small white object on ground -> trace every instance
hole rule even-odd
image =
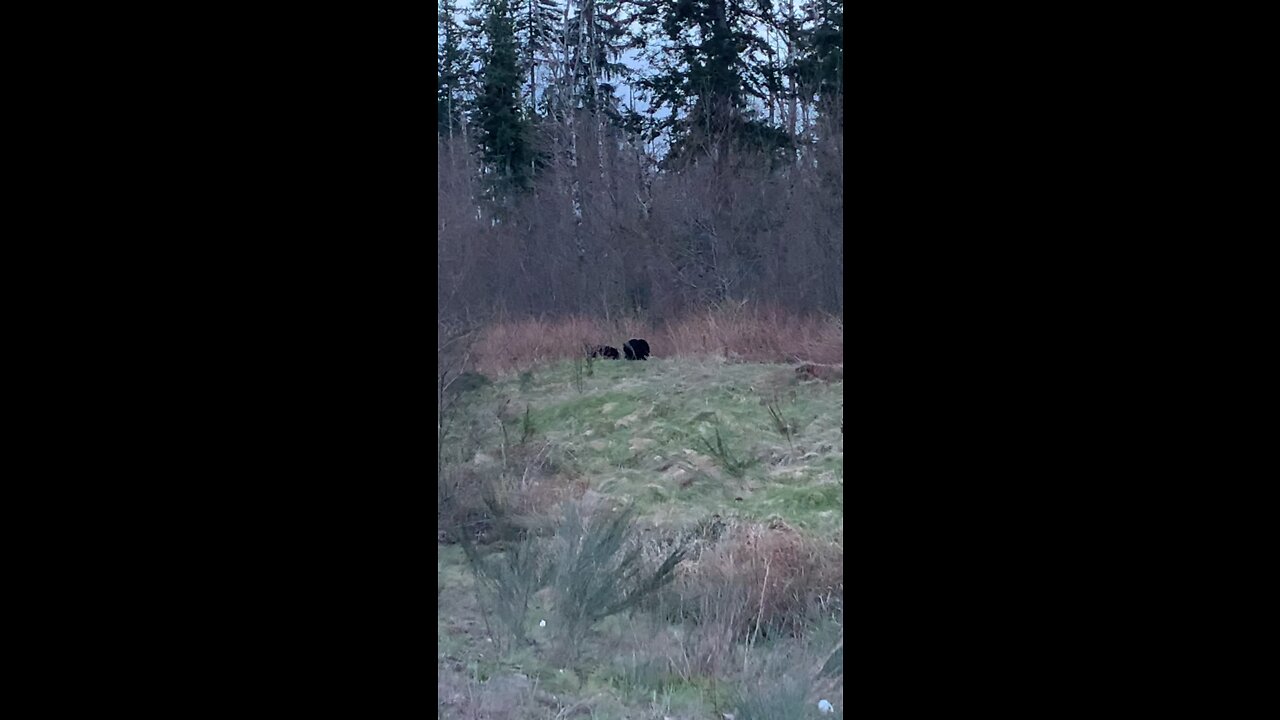
[[[546,622],[545,620],[541,620],[539,623],[539,627],[544,627],[546,626]]]
[[[826,713],[833,712],[833,707],[830,702],[824,699],[819,701],[818,706],[821,712]]]

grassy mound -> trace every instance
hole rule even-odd
[[[714,711],[751,714],[752,705],[769,701],[769,677],[785,680],[788,700],[778,717],[817,717],[817,694],[834,703],[841,717],[842,691],[818,673],[842,637],[843,380],[798,375],[792,366],[681,358],[635,361],[563,361],[504,377],[469,382],[442,420],[438,572],[440,716],[567,717],[575,713],[612,718],[651,712],[673,717],[703,717]],[[569,638],[558,625],[577,617]],[[602,573],[612,573],[612,583],[591,582]],[[610,527],[608,537],[591,535],[596,527]],[[578,587],[591,587],[599,608]]]

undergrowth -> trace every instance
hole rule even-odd
[[[843,634],[843,441],[839,383],[796,383],[791,367],[657,358],[644,362],[574,360],[537,365],[515,375],[457,380],[441,393],[439,501],[441,550],[438,586],[442,691],[453,688],[453,713],[466,706],[483,717],[505,692],[521,709],[508,708],[507,717],[722,717],[841,717],[843,654],[830,650]],[[835,714],[818,715],[817,700],[831,700]]]
[[[491,324],[481,334],[476,345],[476,364],[484,372],[524,370],[558,360],[567,360],[581,355],[584,337],[591,343],[618,345],[630,338],[644,338],[650,343],[655,358],[710,356],[753,362],[796,362],[839,363],[843,362],[843,319],[828,315],[800,315],[762,306],[726,306],[660,322],[629,318],[611,322],[598,318],[574,317],[514,320]],[[509,348],[522,348],[520,353],[512,353]],[[585,375],[589,367],[584,361],[583,368]],[[627,361],[602,360],[603,363]]]

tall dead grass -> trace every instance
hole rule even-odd
[[[666,652],[673,671],[687,680],[696,677],[724,677],[730,666],[741,665],[743,657],[761,637],[808,637],[814,629],[843,619],[843,538],[823,539],[808,537],[779,522],[767,524],[729,522],[718,538],[707,537],[691,546],[690,559],[677,571],[675,581],[648,605],[657,617],[684,627],[675,646]]]
[[[739,362],[788,362],[843,363],[843,319],[832,315],[800,315],[771,308],[742,304],[698,313],[658,324],[632,318],[610,321],[600,318],[580,317],[516,320],[491,324],[481,332],[473,349],[476,368],[485,373],[500,374],[523,370],[550,361],[570,359],[581,355],[583,343],[609,345],[621,349],[623,343],[632,338],[647,339],[654,358],[717,356]]]
[[[740,618],[736,633],[741,635],[758,633],[764,627],[795,636],[803,635],[808,626],[822,617],[841,613],[843,604],[843,543],[808,537],[778,521],[766,526],[753,523],[731,525],[723,538],[682,571],[676,589],[688,598],[713,597],[715,606],[735,605],[731,598],[742,603],[748,612]]]

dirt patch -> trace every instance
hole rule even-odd
[[[714,479],[719,480],[723,478],[723,474],[720,468],[714,459],[690,449],[685,449],[684,452],[686,461],[690,463],[695,469],[709,476]]]
[[[662,477],[665,483],[669,485],[677,485],[682,488],[685,488],[692,484],[695,478],[695,474],[691,467],[683,463],[679,463],[674,466],[669,468],[663,473]]]
[[[796,376],[803,380],[820,380],[829,382],[837,380],[843,380],[843,365],[826,365],[809,363],[800,366],[795,371]]]

